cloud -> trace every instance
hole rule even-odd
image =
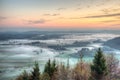
[[[82,19],[79,17],[70,17],[72,18],[68,18],[71,19]]]
[[[51,14],[42,14],[45,16],[51,16]]]
[[[120,8],[111,8],[113,9],[109,8],[107,9],[102,9],[101,11],[107,14],[111,12],[119,12],[120,10]]]
[[[88,8],[90,8],[90,5],[85,6]]]
[[[90,16],[82,17],[85,18],[98,18],[107,17],[111,17],[120,16],[120,13],[116,13],[114,14],[110,14],[100,15]]]
[[[53,16],[57,16],[61,14],[52,14],[54,15],[50,15]]]
[[[110,25],[113,26],[119,26],[120,28],[120,24],[119,23],[117,24]]]
[[[67,19],[64,17],[58,17],[58,19]]]
[[[120,26],[119,22],[118,24],[116,24],[114,25]]]
[[[47,22],[49,20],[41,19],[39,20],[34,20],[36,21],[30,20],[26,21],[30,24],[43,24]]]
[[[120,20],[107,20],[105,21],[100,21],[103,22],[108,22],[106,23],[112,22],[116,22]]]
[[[80,2],[79,4],[75,5],[77,6],[81,6]]]
[[[117,9],[112,9],[112,11],[120,11],[120,8],[115,8]]]
[[[76,8],[76,10],[81,10],[83,8]]]
[[[108,9],[104,9],[102,10],[101,11],[107,14],[110,12]]]
[[[59,8],[56,10],[65,10],[67,8]]]
[[[59,19],[67,19],[76,20],[83,19],[80,17],[59,17]]]
[[[120,20],[120,16],[117,17],[115,18]]]
[[[0,21],[7,19],[7,17],[0,16]]]
[[[42,14],[45,16],[59,16],[61,14]]]

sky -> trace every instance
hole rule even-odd
[[[48,29],[52,28],[59,29],[59,28],[66,29],[79,29],[77,28],[84,29],[120,29],[120,0],[0,0],[0,28],[22,28],[48,28]]]

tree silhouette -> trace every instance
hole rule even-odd
[[[32,80],[40,80],[40,73],[39,66],[37,62],[36,61],[32,72],[31,79]]]
[[[91,70],[92,80],[103,80],[107,74],[107,69],[106,60],[103,54],[103,53],[100,48],[99,48],[95,56],[94,57],[93,64],[91,66]]]
[[[48,73],[51,79],[52,79],[52,77],[54,73],[57,69],[56,62],[54,59],[52,63],[50,59],[49,59],[45,66],[44,73]]]

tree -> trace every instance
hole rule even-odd
[[[23,75],[23,80],[29,80],[29,76],[27,72],[24,70]]]
[[[41,77],[41,80],[50,80],[50,77],[48,73],[43,73]]]
[[[31,79],[32,80],[40,80],[40,74],[39,65],[36,61],[32,72]]]
[[[53,76],[54,73],[57,69],[56,61],[54,59],[51,65],[51,75]]]
[[[100,48],[99,48],[95,56],[94,57],[93,64],[91,66],[91,73],[92,77],[91,75],[92,80],[106,80],[104,79],[107,74],[107,69],[106,60],[103,54],[103,53]]]
[[[58,78],[55,80],[71,80],[69,79],[68,78],[68,70],[65,66],[65,65],[61,63],[58,67],[57,73],[56,77]]]
[[[88,80],[89,78],[90,73],[90,69],[89,64],[85,63],[83,60],[84,56],[82,52],[80,50],[79,52],[80,56],[79,54],[80,58],[79,61],[76,65],[72,72],[73,74],[72,73],[73,79],[74,80]]]
[[[69,58],[68,56],[67,63],[67,68],[69,71],[70,66],[69,62]]]
[[[24,70],[24,71],[21,75],[16,78],[16,80],[29,80],[29,76],[27,72]]]
[[[50,59],[49,59],[45,66],[44,71],[44,73],[48,73],[51,79],[52,79],[52,77],[54,73],[57,69],[56,62],[57,61],[53,60],[52,64]]]
[[[48,73],[50,77],[51,73],[51,69],[50,69],[51,67],[51,63],[50,58],[46,64],[45,63],[44,73]]]
[[[119,60],[115,58],[116,57],[112,54],[108,55],[107,55],[106,59],[107,63],[108,73],[108,80],[117,80],[117,76],[118,77],[120,78],[119,73],[120,75],[119,64]]]

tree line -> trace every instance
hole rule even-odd
[[[38,62],[35,62],[35,64],[31,73],[29,73],[26,71],[25,71],[15,79],[18,80],[120,80],[120,73],[119,60],[114,57],[114,55],[110,54],[112,55],[104,55],[104,54],[100,48],[96,51],[96,53],[92,62],[93,63],[88,63],[83,61],[83,59],[82,61],[83,55],[80,55],[80,61],[76,64],[74,68],[71,68],[69,64],[69,60],[68,58],[67,65],[66,67],[65,65],[61,63],[62,64],[57,64],[55,60],[51,61],[50,58],[46,64],[45,63],[44,71],[41,73],[40,71]]]

